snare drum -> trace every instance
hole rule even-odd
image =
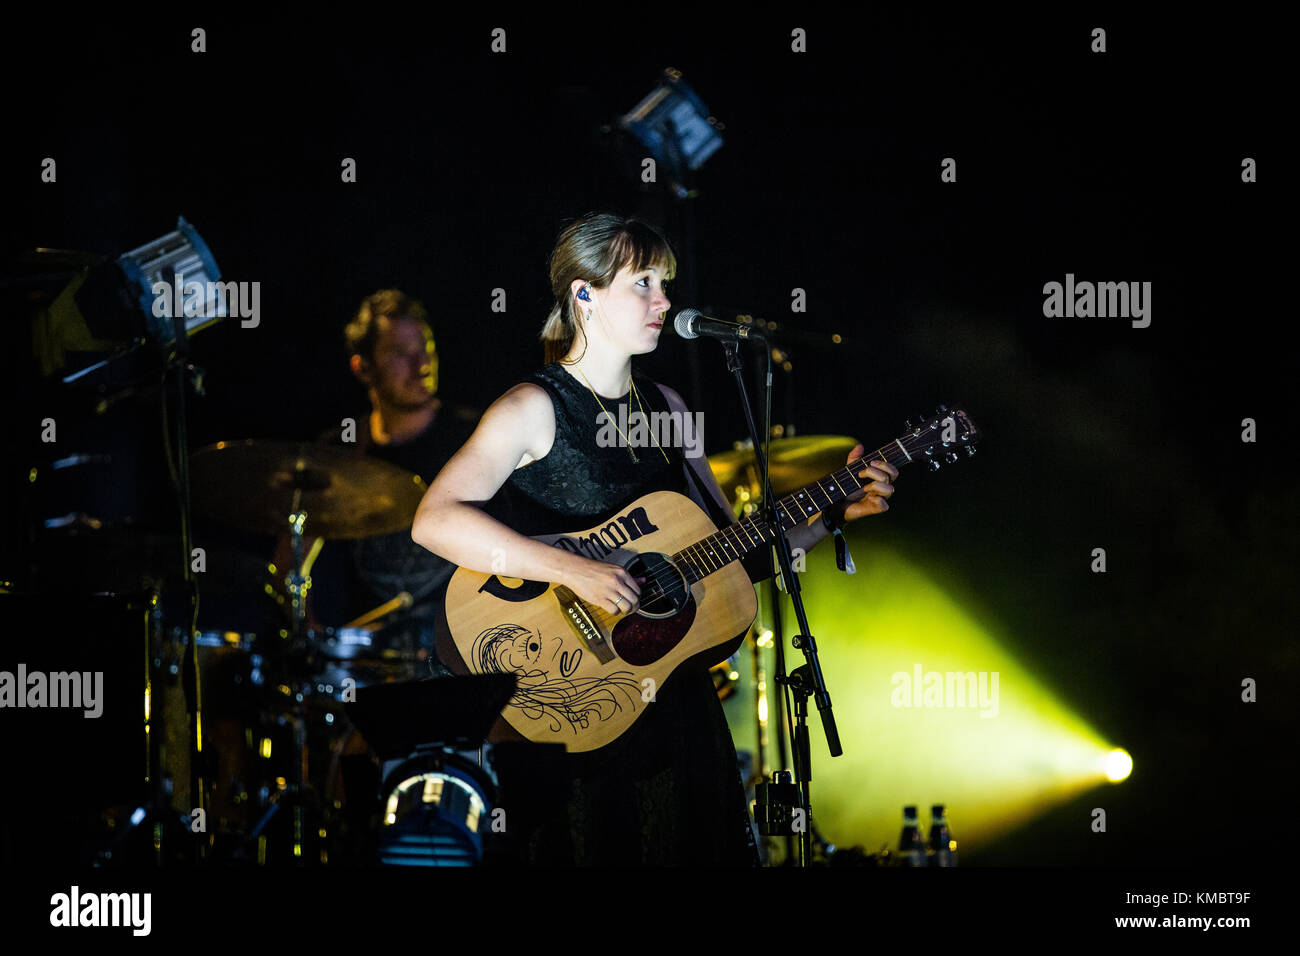
[[[312,635],[313,653],[322,661],[315,676],[315,693],[330,696],[342,703],[355,699],[350,691],[371,685],[418,679],[429,676],[428,653],[420,649],[413,628],[389,627],[381,629],[355,628],[327,628]]]

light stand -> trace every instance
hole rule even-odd
[[[190,753],[190,780],[192,800],[206,819],[208,806],[200,735],[202,731],[202,697],[196,628],[199,596],[192,564],[193,545],[191,513],[189,446],[186,401],[189,342],[188,330],[183,314],[173,317],[176,338],[174,350],[166,370],[174,374],[178,494],[180,499],[181,545],[186,606],[186,647],[183,665],[182,682],[187,702],[187,736]],[[197,851],[199,860],[207,859],[208,841],[200,838]]]
[[[186,395],[192,374],[194,389],[202,395],[202,370],[188,364],[190,334],[227,316],[224,294],[216,295],[212,286],[221,274],[205,242],[191,224],[179,216],[176,230],[122,255],[116,262],[135,296],[146,325],[146,336],[158,343],[164,357],[164,383],[170,374],[175,395],[169,397],[164,387],[162,401],[165,424],[174,419],[176,448],[169,450],[175,469],[173,476],[180,509],[181,560],[185,607],[185,635],[181,665],[181,681],[186,704],[186,732],[190,801],[206,820],[209,803],[202,761],[202,697],[196,629],[199,595],[192,564],[193,552],[189,440]],[[158,862],[163,859],[164,818],[171,816],[170,798],[162,779],[166,771],[153,748],[149,767],[154,804],[152,808],[155,852]],[[186,288],[197,282],[203,302],[184,304]],[[196,858],[200,861],[207,859],[210,837],[196,841]],[[150,660],[161,668],[169,656],[164,652]],[[149,726],[151,742],[158,740],[161,727]],[[174,438],[165,426],[165,442]],[[138,813],[132,817],[132,825],[139,825]]]

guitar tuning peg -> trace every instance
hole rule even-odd
[[[971,445],[964,446],[967,457],[973,456],[976,452],[976,446]]]
[[[941,466],[940,462],[936,459],[931,459],[928,463],[929,470],[932,472],[935,472],[939,470]]]
[[[944,459],[949,464],[955,463],[958,459],[958,454],[954,451],[950,451],[945,454]]]
[[[938,407],[938,413],[945,416],[948,410],[946,405],[940,404]]]

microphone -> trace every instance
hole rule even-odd
[[[696,309],[688,308],[680,311],[675,318],[674,327],[677,334],[684,339],[692,339],[702,336],[724,340],[733,340],[768,341],[762,331],[752,325],[732,322],[703,315]]]

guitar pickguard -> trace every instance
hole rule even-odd
[[[648,666],[662,659],[678,646],[689,630],[695,619],[695,602],[690,599],[685,609],[672,618],[653,620],[637,615],[627,617],[615,626],[612,641],[615,650],[619,657],[631,664],[639,666]]]

